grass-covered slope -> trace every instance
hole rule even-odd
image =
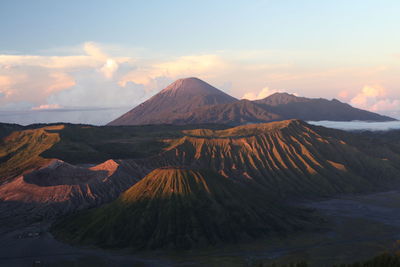
[[[54,229],[57,236],[72,241],[111,247],[132,247],[138,249],[153,248],[187,248],[224,242],[236,242],[240,240],[259,237],[277,233],[286,233],[306,227],[311,219],[305,211],[286,207],[262,195],[258,191],[235,183],[213,172],[187,169],[182,167],[167,167],[154,170],[143,179],[125,192],[115,201],[109,205],[74,216],[56,225]]]
[[[49,163],[50,160],[40,156],[45,151],[51,148],[55,144],[60,141],[60,137],[58,133],[50,132],[53,130],[59,130],[63,129],[64,125],[59,125],[55,126],[50,126],[37,129],[31,129],[13,132],[9,135],[0,140],[0,182],[4,181],[8,179],[29,171],[37,169]]]

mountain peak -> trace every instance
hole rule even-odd
[[[286,92],[277,92],[263,99],[259,100],[256,101],[256,102],[273,106],[291,103],[294,102],[306,102],[307,100],[307,98],[299,97],[293,94],[290,94]]]
[[[195,77],[189,77],[187,78],[178,79],[174,82],[161,91],[160,94],[174,96],[178,96],[183,94],[188,95],[194,95],[192,96],[215,94],[220,95],[225,93],[207,83],[202,80]]]
[[[220,104],[232,103],[237,101],[237,99],[231,96],[203,81],[194,77],[190,77],[188,78],[180,79],[174,82],[153,97],[141,104],[119,118],[108,124],[111,125],[125,125],[148,124],[155,124],[172,123],[183,114],[191,112],[199,108]]]

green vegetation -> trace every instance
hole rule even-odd
[[[51,148],[55,144],[61,140],[59,134],[50,132],[50,130],[60,130],[64,127],[61,125],[57,126],[51,126],[38,129],[33,129],[13,132],[8,136],[1,140],[0,151],[0,182],[11,178],[21,174],[41,167],[49,162],[49,159],[46,159],[40,156],[43,152]]]

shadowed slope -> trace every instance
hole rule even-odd
[[[120,194],[139,180],[144,174],[140,167],[135,167],[132,163],[128,165],[123,163],[112,160],[107,161],[99,165],[88,168],[74,166],[59,160],[51,160],[49,164],[39,169],[18,177],[0,187],[0,219],[4,225],[22,225],[36,221],[41,221],[47,219],[52,219],[58,216],[78,210],[96,206],[116,199]]]
[[[71,218],[59,224],[55,228],[57,234],[61,237],[74,241],[86,243],[95,243],[100,246],[121,247],[133,247],[138,249],[167,247],[172,248],[188,248],[222,242],[235,242],[242,239],[259,237],[279,232],[286,232],[303,228],[311,218],[305,219],[307,213],[303,210],[286,208],[282,205],[270,200],[258,192],[234,183],[219,175],[209,171],[192,170],[180,167],[167,167],[154,170],[138,183],[122,194],[120,198],[111,204]]]

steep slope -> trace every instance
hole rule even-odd
[[[369,121],[391,121],[395,119],[375,113],[355,108],[345,103],[343,103],[335,99],[329,101],[329,100],[321,98],[315,99],[299,97],[285,93],[276,93],[264,99],[255,101],[255,103],[263,105],[265,109],[273,113],[280,115],[282,119],[297,119],[313,121],[323,120],[342,121],[362,120]]]
[[[362,192],[386,189],[400,181],[400,172],[398,166],[386,158],[379,156],[383,153],[375,154],[367,154],[360,147],[368,145],[370,150],[382,150],[377,146],[366,142],[355,145],[351,144],[353,134],[335,130],[325,132],[311,126],[299,120],[288,120],[279,122],[241,126],[223,130],[211,130],[203,129],[185,131],[186,136],[182,138],[171,140],[169,148],[158,156],[148,158],[145,164],[160,164],[177,166],[182,165],[197,168],[208,168],[228,178],[256,183],[261,186],[270,194],[277,194],[281,197],[329,196],[339,193]]]
[[[200,108],[197,109],[189,113],[183,114],[170,122],[174,124],[189,124],[210,123],[210,122],[219,124],[238,125],[248,123],[255,123],[275,121],[281,119],[281,116],[267,111],[264,107],[248,100],[241,100],[233,103],[221,104]]]
[[[312,219],[305,210],[288,208],[269,199],[253,190],[246,188],[210,171],[188,169],[183,167],[167,167],[154,170],[138,183],[123,193],[119,199],[109,205],[72,217],[54,227],[57,236],[73,241],[109,247],[132,247],[137,249],[152,248],[189,248],[222,242],[235,242],[243,239],[254,238],[284,232],[288,232],[306,227]]]
[[[237,100],[203,81],[196,78],[185,78],[176,81],[148,100],[133,109],[110,123],[107,125],[127,125],[150,124],[165,124],[173,122],[176,117],[201,107],[219,104],[231,103],[237,101]]]

